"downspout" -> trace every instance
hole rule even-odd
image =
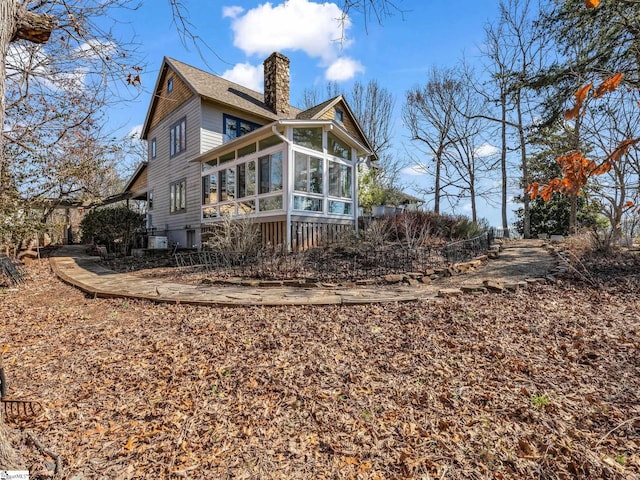
[[[287,252],[291,252],[291,214],[290,201],[292,198],[292,190],[293,192],[292,183],[292,174],[293,168],[290,168],[290,162],[292,142],[278,131],[275,124],[272,127],[272,133],[288,145],[287,160],[286,167],[287,165],[287,187],[286,210],[286,248]]]

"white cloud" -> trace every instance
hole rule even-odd
[[[359,62],[347,57],[342,57],[333,62],[325,72],[325,78],[329,81],[334,81],[338,82],[348,80],[354,77],[358,73],[363,73],[365,69],[363,65]]]
[[[412,176],[419,176],[426,175],[428,172],[425,167],[425,166],[418,164],[414,164],[414,165],[401,169],[401,173],[405,175]]]
[[[500,150],[496,147],[488,143],[485,143],[476,148],[475,153],[479,157],[484,158],[499,154]]]
[[[55,59],[47,55],[41,46],[29,47],[18,44],[12,44],[7,52],[6,69],[8,83],[15,82],[20,84],[27,75],[31,78],[32,85],[38,85],[43,88],[53,91],[83,90],[85,85],[86,72],[79,67],[75,70],[61,71],[56,68]]]
[[[130,129],[127,135],[129,137],[134,138],[140,140],[143,127],[142,123],[138,125],[136,125]]]
[[[244,12],[244,8],[240,6],[224,6],[222,10],[223,18],[235,18]]]
[[[92,69],[91,65],[97,65],[99,69],[104,58],[115,55],[117,51],[116,45],[111,42],[104,42],[97,40],[92,40],[78,46],[71,51],[68,58],[61,59],[65,68],[61,69],[59,59],[48,55],[43,46],[32,46],[26,47],[20,44],[11,44],[6,59],[7,78],[11,81],[14,76],[18,82],[27,74],[42,87],[54,91],[83,90],[90,86],[87,83],[88,72]],[[68,64],[76,66],[68,69]]]
[[[334,3],[318,3],[308,0],[289,0],[277,5],[267,2],[245,12],[229,7],[223,8],[223,15],[233,19],[231,25],[234,36],[234,45],[248,55],[260,55],[263,59],[275,51],[301,51],[313,58],[319,59],[321,66],[329,69],[326,75],[327,79],[346,80],[365,69],[355,60],[339,58],[343,51],[352,42],[346,37],[352,23],[348,17],[344,17],[341,7]]]
[[[231,69],[225,71],[221,76],[226,79],[244,86],[253,90],[260,91],[263,89],[263,65],[254,66],[247,62],[237,64]]]

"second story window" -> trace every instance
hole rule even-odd
[[[186,150],[186,117],[184,117],[170,127],[170,156],[173,157]]]
[[[157,144],[155,136],[151,141],[150,146],[150,155],[152,159],[156,158],[157,150]]]
[[[173,92],[174,86],[174,81],[173,77],[172,77],[167,80],[167,93],[170,94]]]
[[[260,127],[261,125],[245,120],[225,114],[223,116],[223,133],[226,141],[230,141],[248,133]]]
[[[342,123],[344,119],[344,115],[342,110],[338,108],[335,108],[334,111],[334,116],[335,120],[341,123]]]

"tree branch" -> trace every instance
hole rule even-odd
[[[45,14],[39,14],[25,9],[21,9],[18,14],[16,31],[11,41],[22,40],[26,40],[33,43],[42,44],[46,43],[49,39],[52,32],[56,26],[54,18]]]

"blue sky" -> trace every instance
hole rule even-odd
[[[191,43],[183,44],[174,26],[168,0],[146,0],[138,11],[120,12],[116,34],[125,40],[134,36],[145,62],[145,68],[141,74],[143,91],[137,98],[109,112],[110,124],[124,135],[143,123],[162,58],[166,55],[253,88],[262,92],[262,61],[273,51],[280,51],[291,59],[291,102],[295,105],[300,103],[304,89],[313,86],[324,87],[328,80],[335,80],[348,91],[355,80],[365,83],[373,79],[396,96],[395,127],[395,147],[399,155],[405,156],[403,144],[408,144],[407,133],[400,120],[400,112],[408,89],[425,81],[427,71],[433,66],[451,66],[464,56],[473,63],[484,40],[484,28],[487,22],[496,18],[498,1],[483,2],[462,0],[394,0],[403,11],[383,19],[381,25],[370,19],[367,25],[357,12],[346,21],[343,41],[338,41],[342,31],[336,19],[339,8],[336,4],[301,0],[263,2],[241,0],[207,1],[185,0],[193,30],[204,42],[199,51]],[[493,209],[484,209],[480,214],[496,225],[499,217]],[[418,176],[405,181],[420,181]]]

